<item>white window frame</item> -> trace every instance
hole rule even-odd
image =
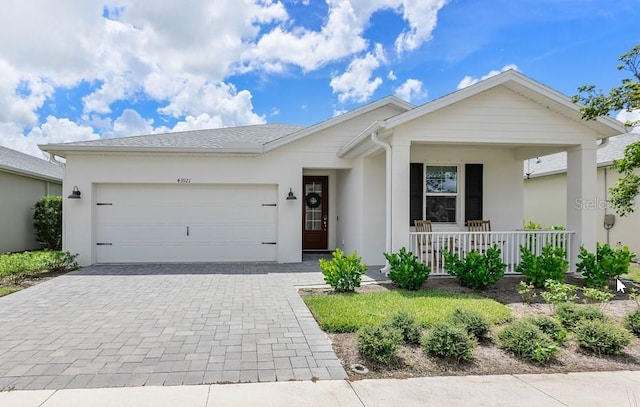
[[[457,224],[460,214],[461,206],[460,208],[461,186],[461,164],[445,163],[425,163],[423,169],[423,187],[424,191],[422,208],[423,210],[423,219],[428,219],[426,206],[427,198],[431,196],[436,197],[455,197],[455,220],[452,222],[447,222],[433,221],[434,223],[441,224]],[[456,167],[456,193],[431,193],[427,192],[426,182],[427,178],[427,167]]]

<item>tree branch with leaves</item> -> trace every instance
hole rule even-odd
[[[623,79],[621,85],[613,88],[607,94],[592,85],[586,85],[578,88],[579,94],[573,97],[573,102],[583,105],[581,109],[582,118],[586,120],[594,120],[602,116],[606,116],[612,113],[622,111],[632,112],[640,109],[640,45],[636,45],[633,49],[619,57],[618,70],[631,72],[632,77]],[[635,170],[640,168],[640,142],[635,142],[626,147],[622,158],[614,161],[613,166],[622,176],[610,190],[611,197],[610,201],[616,212],[622,216],[624,216],[635,211],[635,199],[640,192],[640,179]],[[640,120],[626,121],[625,125],[629,127],[640,126]]]

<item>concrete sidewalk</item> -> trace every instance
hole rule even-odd
[[[640,406],[640,371],[622,371],[535,375],[434,377],[400,380],[394,379],[366,380],[351,382],[342,380],[281,382],[218,385],[127,387],[120,388],[17,391],[0,392],[0,407],[63,407],[81,406],[104,407],[164,407],[269,406],[302,405],[306,407],[335,406],[357,407],[370,406],[388,407],[403,406],[568,406]]]

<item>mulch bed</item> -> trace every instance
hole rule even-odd
[[[493,338],[481,342],[474,352],[474,361],[467,363],[459,363],[427,356],[420,347],[401,346],[398,361],[389,365],[374,364],[363,359],[356,350],[356,333],[342,333],[340,334],[327,334],[331,340],[334,350],[341,361],[351,380],[357,380],[365,378],[403,378],[433,376],[519,374],[536,373],[557,373],[595,371],[640,370],[640,339],[636,337],[633,342],[621,355],[614,357],[602,357],[583,351],[573,342],[560,346],[560,351],[556,360],[546,365],[537,365],[524,362],[499,348]],[[517,277],[505,277],[494,286],[484,291],[475,291],[460,286],[455,278],[430,278],[423,289],[438,289],[455,292],[474,293],[491,298],[509,307],[516,318],[528,315],[551,315],[551,309],[538,295],[530,305],[522,304],[516,288],[521,279]],[[605,307],[605,312],[618,321],[627,313],[635,309],[637,305],[635,301],[628,299],[628,295],[619,294]],[[394,285],[384,284],[373,284],[360,287],[357,292],[366,292],[395,289]],[[300,291],[300,295],[319,294],[331,294],[332,289],[305,289]],[[361,364],[368,368],[369,372],[365,374],[354,373],[350,367],[355,364]],[[569,277],[567,282],[581,287],[582,279]],[[583,302],[580,297],[578,303]]]

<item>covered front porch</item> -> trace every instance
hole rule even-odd
[[[596,246],[597,212],[590,203],[596,199],[596,150],[609,137],[624,132],[624,127],[616,121],[605,118],[587,122],[581,119],[580,110],[570,99],[516,72],[511,71],[497,76],[386,120],[374,123],[339,151],[339,157],[362,159],[364,189],[381,191],[376,196],[384,197],[385,252],[394,252],[403,247],[409,248],[432,268],[434,275],[443,273],[441,252],[451,250],[460,254],[498,244],[510,274],[519,262],[521,244],[538,253],[546,243],[565,249],[571,270],[575,268],[580,245],[592,251]],[[524,219],[524,161],[556,152],[565,152],[567,157],[567,222],[563,226],[563,231],[523,231],[524,222],[536,219]],[[480,232],[469,231],[467,225],[471,220],[490,220],[491,229]],[[428,232],[415,231],[415,220],[430,220],[434,228]],[[420,247],[420,239],[428,241],[429,248]],[[365,216],[375,214],[365,206],[363,210]],[[376,238],[369,234],[364,235],[373,242]],[[372,177],[370,168],[379,168]],[[384,171],[383,184],[378,176]],[[366,240],[362,247],[372,246]]]

